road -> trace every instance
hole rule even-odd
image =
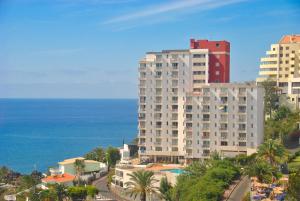
[[[107,186],[107,176],[105,176],[93,182],[93,185],[98,189],[100,194],[105,197],[111,199],[115,201],[123,201],[125,200],[116,195],[110,192]]]
[[[244,177],[243,179],[233,191],[228,199],[228,201],[241,201],[244,195],[249,191],[250,191],[250,180],[248,176]]]

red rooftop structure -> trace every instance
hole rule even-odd
[[[191,39],[190,42],[190,49],[208,49],[209,51],[209,67],[208,71],[209,73],[209,77],[208,82],[211,83],[229,83],[230,81],[230,43],[227,41],[217,41],[199,40]]]

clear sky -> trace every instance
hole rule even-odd
[[[282,0],[170,0],[163,1],[153,0],[10,0],[0,0],[0,97],[43,98],[137,98],[138,70],[138,60],[148,51],[158,51],[164,49],[178,49],[189,48],[189,38],[216,40],[228,40],[231,44],[231,81],[255,80],[259,66],[259,60],[269,48],[271,43],[275,43],[285,34],[300,34],[300,1]]]

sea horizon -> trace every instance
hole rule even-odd
[[[98,146],[106,147],[111,146],[122,146],[122,142],[130,143],[136,136],[137,132],[137,99],[125,99],[67,98],[0,98],[0,166],[6,166],[16,171],[23,173],[29,173],[35,169],[39,171],[46,172],[48,168],[57,165],[57,162],[67,158],[82,156],[89,151]]]

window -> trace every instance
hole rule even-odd
[[[193,63],[193,66],[205,66],[207,64],[204,62],[201,62],[197,63]]]
[[[193,71],[193,75],[205,75],[205,71]]]
[[[220,65],[220,63],[218,61],[216,64],[216,67],[219,67]]]
[[[172,63],[172,67],[178,67],[178,63]]]
[[[221,141],[221,146],[227,146],[228,144],[228,142],[226,141]]]
[[[220,74],[220,71],[216,71],[215,74],[218,75]]]
[[[193,54],[193,58],[205,58],[207,56],[204,54]]]
[[[216,43],[216,47],[220,47],[220,44],[218,43]]]

